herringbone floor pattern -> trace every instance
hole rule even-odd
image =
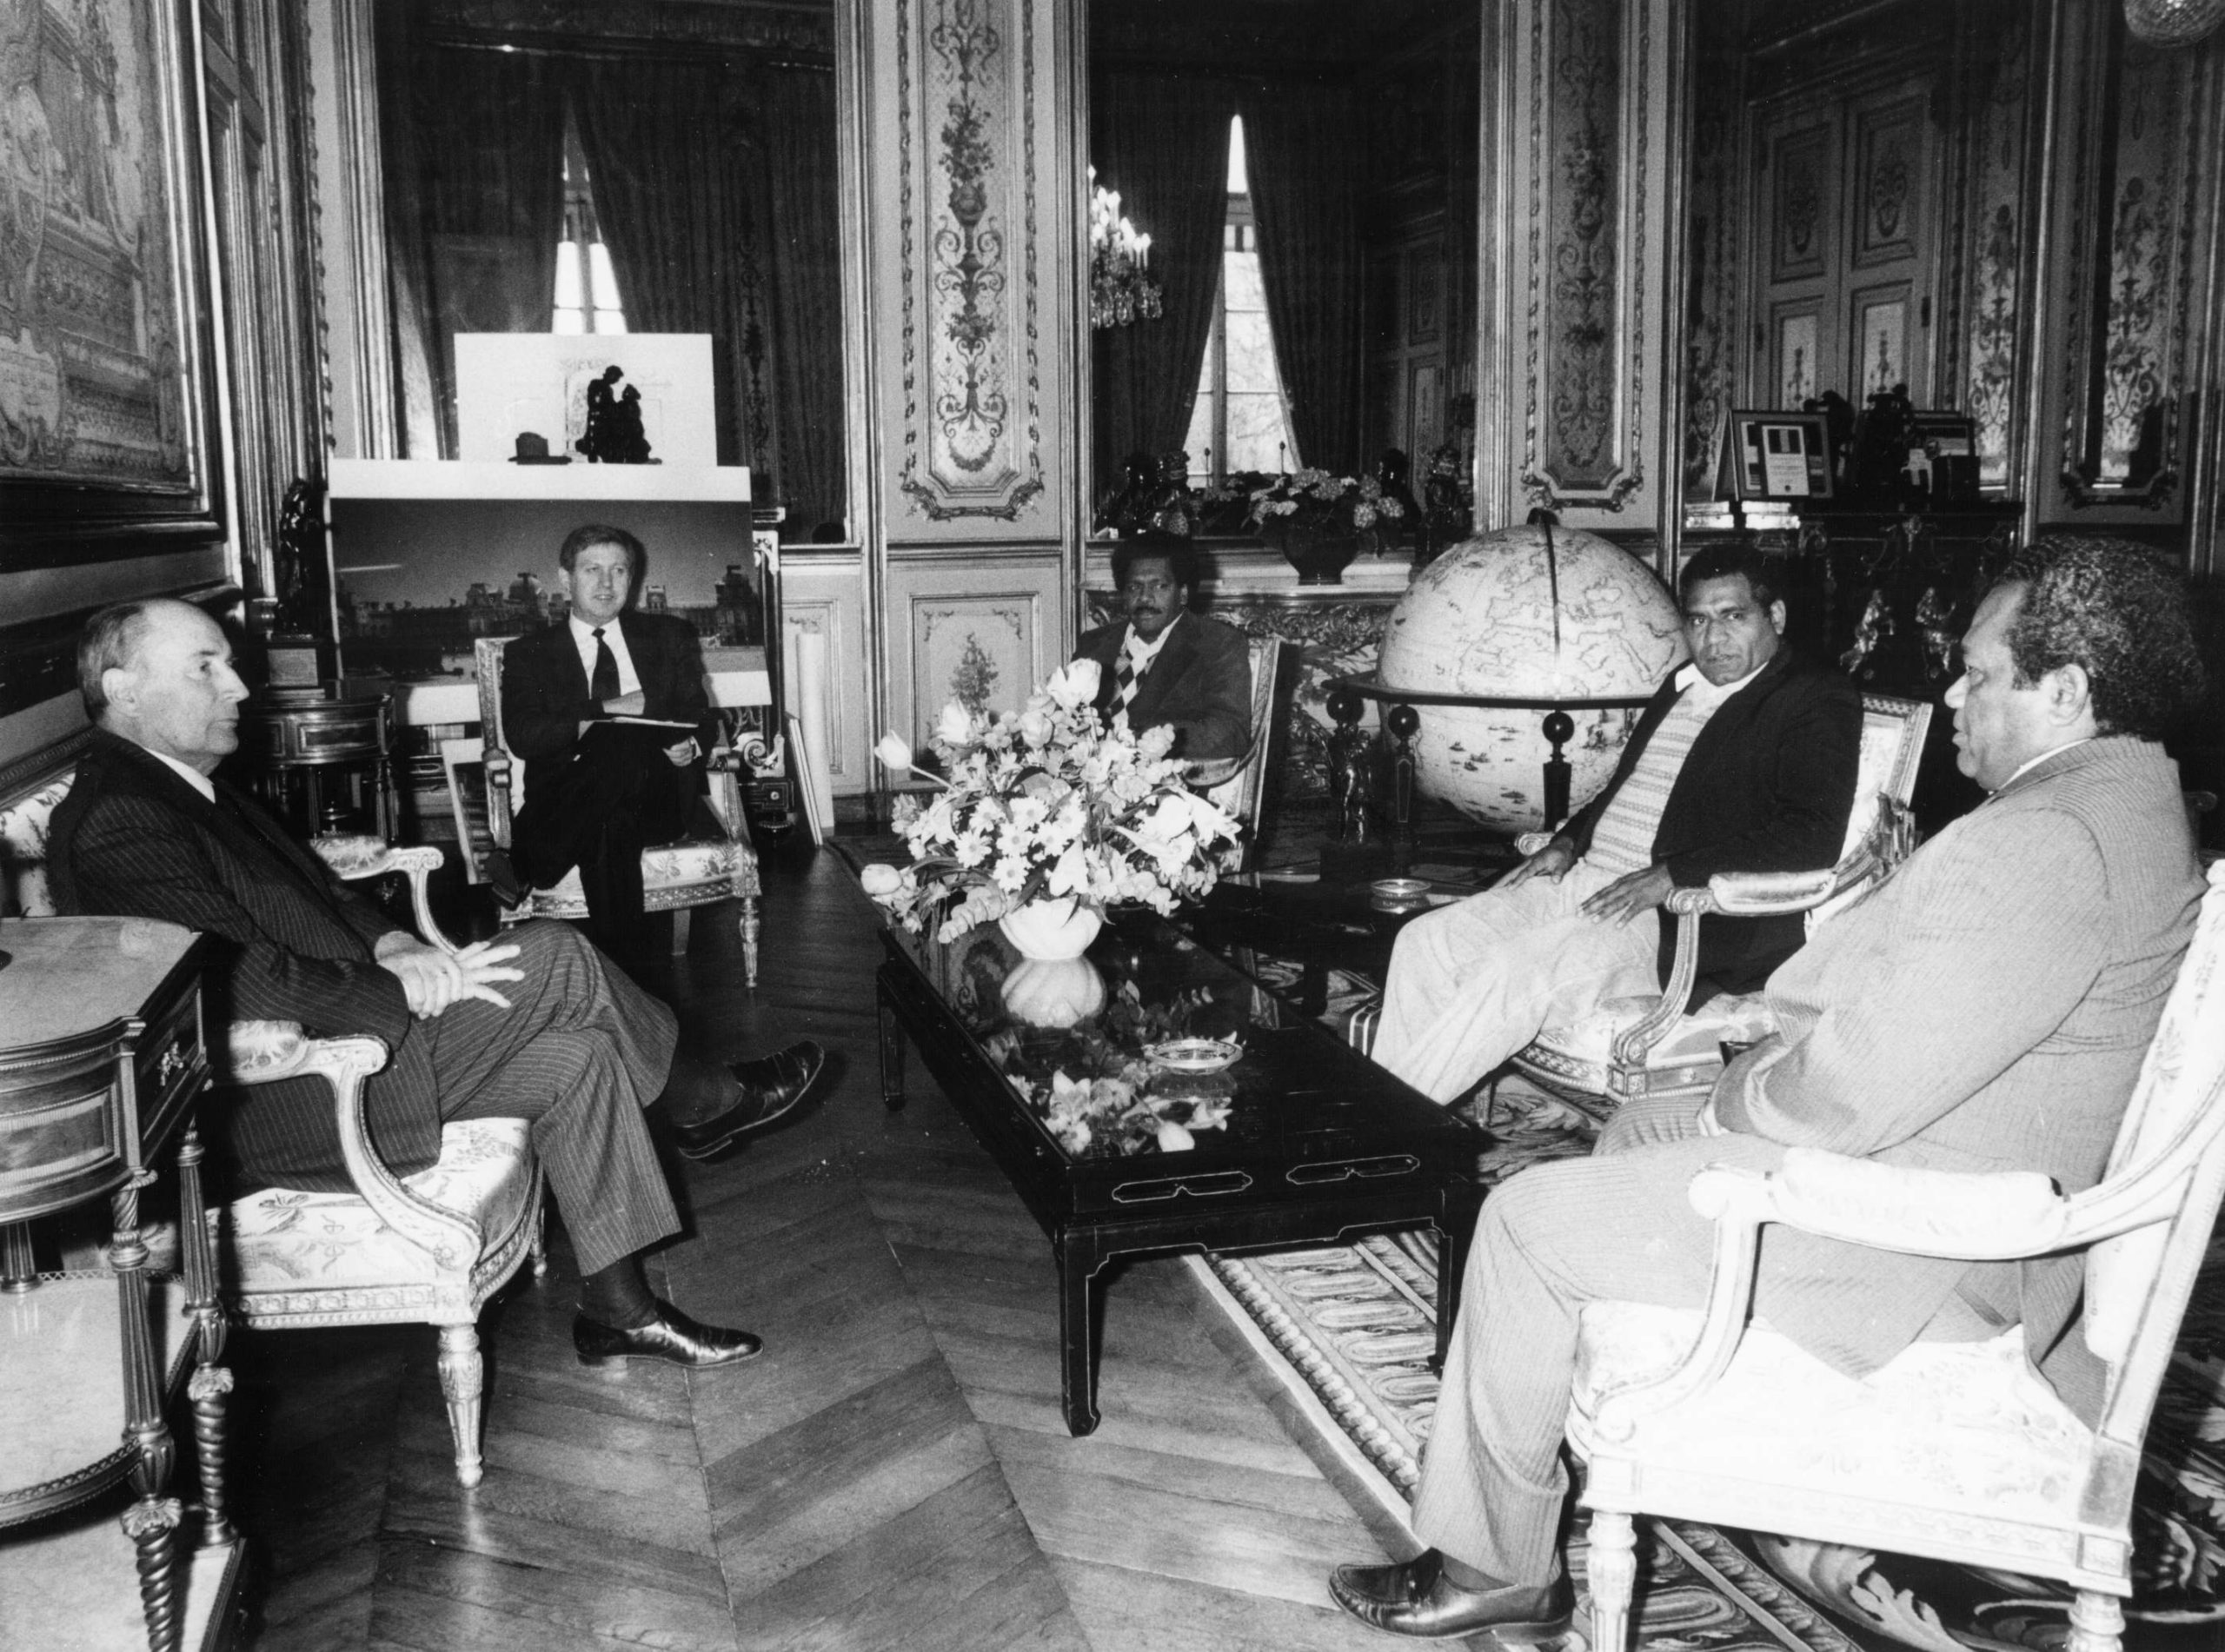
[[[874,918],[834,854],[802,853],[767,868],[763,980],[744,996],[734,937],[704,932],[673,983],[692,1040],[726,1057],[812,1035],[843,1068],[802,1120],[719,1164],[684,1167],[693,1234],[659,1258],[660,1286],[693,1314],[759,1330],[768,1351],[744,1366],[690,1377],[661,1366],[608,1376],[578,1366],[568,1342],[575,1283],[561,1242],[548,1280],[522,1285],[489,1312],[485,1483],[468,1493],[455,1483],[428,1331],[415,1328],[241,1337],[237,1434],[244,1521],[259,1562],[259,1647],[268,1652],[375,1649],[1293,1649],[1380,1645],[1327,1603],[1323,1579],[1332,1562],[1379,1554],[1375,1539],[1278,1423],[1271,1383],[1218,1329],[1178,1262],[1133,1265],[1108,1290],[1099,1431],[1075,1441],[1059,1419],[1054,1282],[1046,1241],[914,1061],[907,1108],[892,1116],[878,1099],[872,972],[879,959]]]

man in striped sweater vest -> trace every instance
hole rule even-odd
[[[1541,850],[1484,892],[1417,920],[1400,933],[1389,973],[1373,1058],[1433,1098],[1450,1105],[1547,1026],[1574,1020],[1608,998],[1659,992],[1673,960],[1676,920],[1658,912],[1673,887],[1698,887],[1720,871],[1812,871],[1836,862],[1855,796],[1862,718],[1859,693],[1842,673],[1796,661],[1782,646],[1787,614],[1765,559],[1750,548],[1726,547],[1704,550],[1684,567],[1679,590],[1691,660],[1664,683],[1643,713],[1609,785]],[[1719,992],[1753,992],[1803,941],[1804,928],[1800,917],[1710,920],[1703,931],[1692,1008]]]

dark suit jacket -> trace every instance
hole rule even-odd
[[[1718,872],[1813,870],[1834,866],[1841,852],[1857,780],[1862,721],[1860,693],[1843,673],[1803,665],[1782,647],[1754,680],[1720,706],[1698,734],[1674,783],[1656,833],[1652,854],[1678,887],[1699,887]],[[1756,919],[1707,918],[1702,925],[1697,979],[1690,1008],[1719,993],[1757,991],[1773,970],[1802,945],[1804,919],[1797,915]],[[1679,695],[1673,673],[1645,707],[1607,787],[1560,830],[1584,853],[1600,817]],[[1677,918],[1663,911],[1660,965],[1664,983],[1673,959]]]
[[[587,759],[579,725],[605,717],[599,703],[590,698],[588,680],[568,622],[547,627],[509,643],[504,651],[501,686],[502,733],[506,745],[522,761],[524,804],[513,839],[519,848],[529,848],[542,827],[536,817],[567,805],[567,775]],[[692,627],[676,616],[625,611],[617,621],[641,683],[645,716],[694,722],[701,750],[707,752],[715,732],[698,640]],[[700,764],[692,782],[695,792],[705,789]]]
[[[1177,618],[1161,649],[1141,680],[1129,713],[1130,727],[1139,732],[1162,724],[1178,730],[1172,754],[1196,763],[1242,757],[1252,746],[1252,688],[1248,641],[1243,634],[1219,621],[1185,613]],[[1125,620],[1093,629],[1082,636],[1075,658],[1094,660],[1101,668],[1097,710],[1109,717],[1115,687],[1114,673],[1127,629]]]
[[[66,913],[139,916],[178,923],[208,936],[215,964],[204,977],[210,1028],[240,1018],[298,1021],[310,1035],[372,1034],[386,1041],[393,1058],[366,1086],[366,1122],[381,1158],[399,1175],[423,1169],[438,1158],[441,1125],[428,1041],[410,1038],[413,1023],[400,980],[374,960],[375,944],[396,926],[350,892],[256,803],[219,779],[220,806],[209,802],[173,771],[133,743],[98,729],[51,824],[49,870],[58,909]],[[211,1132],[246,1179],[276,1185],[347,1191],[329,1085],[304,1078],[229,1091],[209,1116],[222,1125]],[[212,1058],[222,1069],[222,1034],[212,1037]]]

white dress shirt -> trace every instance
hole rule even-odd
[[[602,628],[602,640],[608,645],[617,665],[620,696],[640,691],[641,680],[629,653],[620,621],[615,617]],[[575,614],[568,620],[588,681],[592,687],[597,655],[597,641],[594,628]]]

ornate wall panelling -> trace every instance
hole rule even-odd
[[[1683,461],[1685,498],[1702,501],[1713,495],[1717,446],[1727,415],[1737,401],[1739,322],[1738,282],[1743,258],[1742,234],[1746,220],[1740,192],[1739,152],[1744,91],[1743,61],[1737,36],[1738,14],[1734,8],[1704,5],[1696,8],[1695,76],[1689,169],[1687,253],[1684,277],[1684,419]]]
[[[1949,319],[1948,342],[1952,352],[1943,383],[1961,382],[1961,403],[1975,421],[1981,487],[1989,493],[2009,494],[2021,478],[2029,432],[2023,414],[2022,388],[2032,368],[2039,170],[2046,109],[2045,86],[2041,78],[2055,35],[2054,6],[2016,3],[1972,11],[1964,23],[1972,37],[1963,56],[1973,74],[1963,129],[1968,154],[1959,175],[1967,188],[1967,209],[1957,216],[1963,230],[1950,248],[1961,275],[1949,289],[1959,309]]]
[[[1684,168],[1667,160],[1684,154],[1690,8],[1665,0],[1510,0],[1484,27],[1484,332],[1479,417],[1479,521],[1491,526],[1518,520],[1533,504],[1552,507],[1572,526],[1650,531],[1675,501],[1683,448],[1683,348],[1667,330],[1684,318],[1666,300],[1684,260]]]
[[[966,554],[911,554],[892,558],[888,567],[883,642],[889,726],[922,747],[941,708],[953,700],[992,713],[1019,710],[1036,686],[1067,658],[1070,644],[1067,609],[1071,586],[1059,550],[974,546]]]
[[[203,84],[211,206],[219,268],[218,314],[236,507],[230,524],[240,577],[250,592],[269,592],[269,554],[282,494],[295,477],[322,472],[324,408],[317,336],[318,295],[313,270],[308,154],[284,136],[306,131],[307,77],[297,11],[271,0],[232,0],[202,7]]]
[[[309,62],[310,121],[304,123],[304,141],[309,143],[318,282],[324,309],[321,339],[324,424],[333,453],[347,458],[391,459],[402,453],[389,283],[375,51],[375,0],[304,0],[301,7]]]
[[[854,547],[789,547],[782,552],[782,600],[785,627],[789,634],[811,634],[822,637],[831,680],[827,707],[830,775],[835,793],[847,796],[872,790],[877,784],[871,769],[869,748],[879,732],[867,711],[867,634],[862,553]]]
[[[1066,10],[1039,0],[894,0],[870,7],[873,144],[867,156],[876,202],[869,281],[887,368],[881,380],[887,532],[891,542],[1059,540],[1066,525],[1060,484],[1073,448],[1073,399],[1069,363],[1079,198],[1063,182],[1069,114],[1054,95]]]
[[[2217,388],[2198,379],[2222,291],[2214,216],[2225,131],[2219,113],[2225,53],[2215,38],[2195,49],[2158,50],[2129,39],[2114,6],[2082,17],[2058,71],[2080,77],[2055,208],[2062,227],[2060,381],[2049,425],[2062,433],[2056,472],[2038,493],[2049,518],[2149,527],[2168,535],[2187,521],[2195,406]]]

